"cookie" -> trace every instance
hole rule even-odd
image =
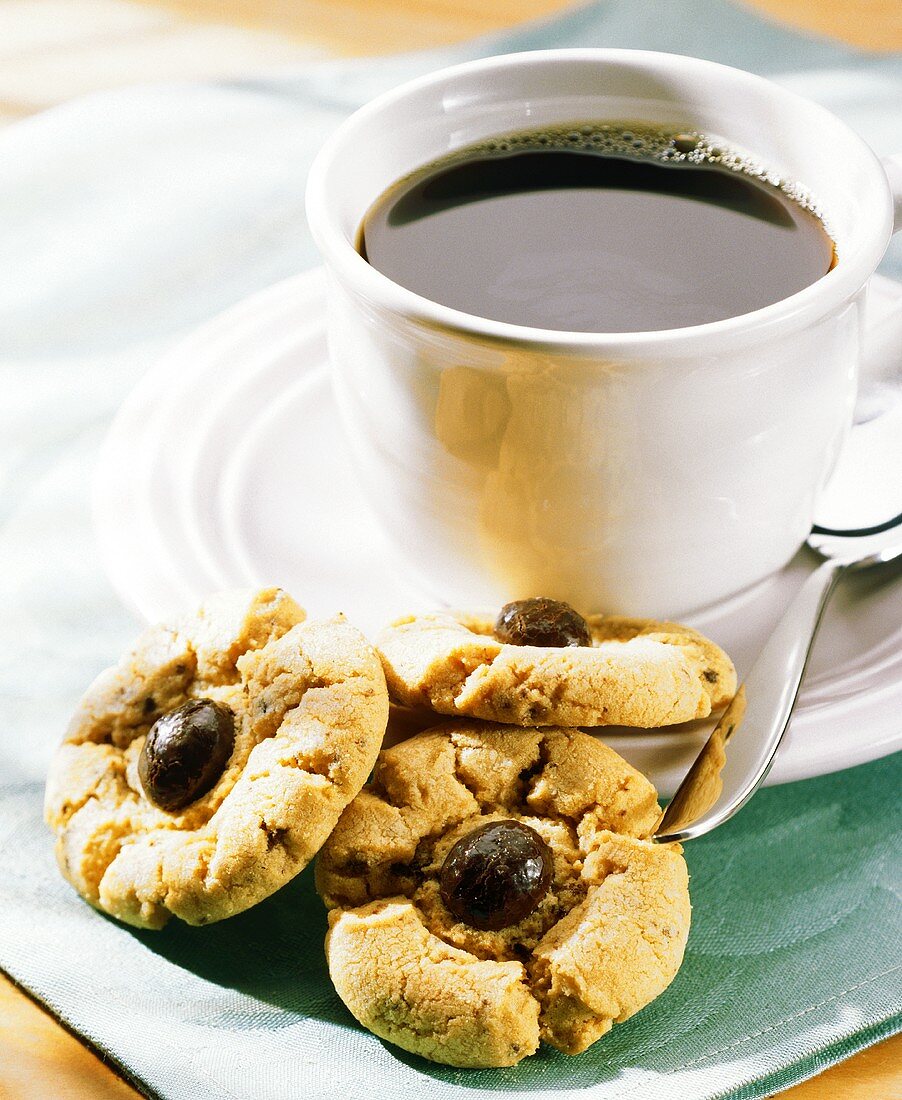
[[[705,717],[728,702],[736,691],[736,675],[731,660],[718,646],[693,629],[674,623],[613,616],[577,617],[589,631],[582,644],[557,641],[553,644],[510,644],[495,635],[496,620],[485,614],[448,612],[405,617],[384,630],[377,641],[392,701],[403,706],[518,725],[611,726],[659,727]]]
[[[309,862],[369,774],[380,747],[389,707],[379,658],[360,633],[341,618],[304,623],[305,614],[285,592],[274,589],[222,593],[206,602],[196,615],[149,629],[117,665],[100,674],[82,699],[52,763],[46,791],[45,818],[57,836],[56,854],[63,874],[88,902],[130,925],[160,929],[172,914],[195,926],[219,920],[255,905],[289,881]]]
[[[510,1066],[536,1051],[541,1039],[569,1054],[580,1053],[617,1023],[637,1012],[665,989],[680,967],[690,923],[687,869],[679,845],[660,845],[648,840],[660,816],[654,786],[606,745],[579,729],[524,729],[475,721],[446,723],[381,752],[371,781],[349,805],[316,860],[316,885],[330,912],[326,948],[330,975],[341,999],[364,1027],[404,1049],[456,1067]]]

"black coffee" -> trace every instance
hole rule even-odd
[[[800,190],[700,134],[675,134],[627,123],[518,134],[468,149],[432,163],[393,185],[370,207],[360,231],[359,251],[371,264],[394,281],[434,301],[481,317],[546,329],[597,332],[647,331],[696,325],[744,314],[788,297],[826,274],[834,263],[834,246],[810,199]]]

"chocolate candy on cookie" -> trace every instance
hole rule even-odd
[[[595,737],[573,728],[528,729],[461,719],[414,736],[380,753],[371,781],[348,806],[317,858],[316,883],[330,912],[326,948],[330,974],[340,997],[361,1023],[382,1038],[435,1061],[462,1067],[507,1066],[535,1052],[541,1040],[574,1055],[658,996],[674,978],[682,960],[690,923],[687,869],[678,845],[658,845],[649,838],[661,814],[650,782]]]
[[[221,776],[234,747],[234,713],[225,705],[206,698],[185,703],[164,715],[153,725],[144,742],[138,759],[138,774],[144,793],[151,802],[162,809],[172,812],[182,809],[210,790]]]
[[[440,895],[447,909],[465,923],[482,930],[498,930],[518,923],[538,906],[547,892],[552,878],[553,855],[549,847],[535,830],[519,821],[495,821],[478,827],[460,839],[446,856],[440,874]]]
[[[736,674],[730,658],[714,643],[696,631],[676,623],[602,615],[583,617],[568,605],[550,599],[530,599],[507,604],[498,615],[458,612],[424,614],[400,619],[383,631],[377,642],[393,704],[527,727],[539,725],[657,727],[702,718],[725,705],[736,691]]]
[[[567,603],[543,598],[533,598],[505,604],[494,623],[494,634],[499,641],[516,645],[544,646],[554,648],[591,645],[591,634],[587,621]]]
[[[342,618],[306,623],[303,610],[280,588],[222,593],[209,599],[197,613],[147,631],[117,665],[100,674],[82,699],[52,763],[45,798],[45,817],[57,836],[57,858],[63,874],[89,903],[132,925],[159,929],[173,914],[191,924],[205,924],[236,914],[264,899],[295,876],[314,855],[368,775],[379,750],[388,715],[387,693],[379,658],[361,634]]]

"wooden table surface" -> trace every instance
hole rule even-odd
[[[565,9],[567,0],[258,0],[31,0],[0,0],[0,126],[85,92],[140,82],[241,75],[323,56],[383,53],[446,44]],[[0,1100],[133,1100],[138,1094],[96,1055],[0,973]],[[771,18],[873,50],[902,50],[902,0],[749,0],[750,5]],[[794,1100],[902,1100],[902,1035],[873,1047],[781,1095]],[[665,3],[669,0],[634,0],[638,3]]]

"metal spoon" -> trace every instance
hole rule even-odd
[[[764,781],[788,726],[814,639],[825,608],[839,580],[848,573],[876,567],[902,556],[902,513],[880,522],[852,526],[848,518],[863,515],[862,502],[872,485],[871,516],[890,499],[902,501],[900,446],[902,439],[902,417],[898,413],[881,419],[882,448],[871,448],[839,469],[839,492],[827,493],[833,506],[831,523],[815,525],[806,542],[823,560],[797,593],[662,816],[653,838],[660,843],[690,840],[713,830],[740,810]],[[847,519],[845,525],[837,525],[838,511]]]

